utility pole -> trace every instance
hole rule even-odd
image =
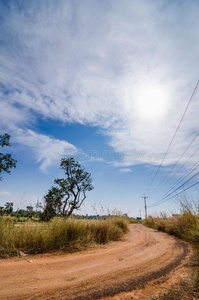
[[[145,212],[145,219],[147,219],[147,210],[146,199],[149,198],[145,196],[145,193],[144,196],[141,198],[144,198]]]

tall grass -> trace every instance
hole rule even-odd
[[[192,257],[190,261],[190,265],[192,268],[192,275],[189,281],[183,282],[177,290],[173,289],[161,296],[152,299],[176,299],[197,299],[199,292],[199,217],[198,202],[193,201],[189,202],[184,199],[184,201],[180,203],[181,207],[181,214],[177,216],[171,217],[166,216],[163,212],[159,217],[149,217],[145,220],[144,225],[167,233],[175,236],[184,240],[188,242],[192,245],[193,251]]]
[[[175,236],[185,240],[197,246],[199,243],[199,217],[198,212],[194,209],[192,204],[185,204],[181,203],[182,208],[181,211],[182,212],[180,215],[172,217],[168,217],[166,214],[162,213],[157,217],[149,217],[145,220],[144,225],[167,233]]]
[[[82,250],[91,245],[98,244],[104,244],[110,241],[118,241],[128,230],[128,221],[124,218],[118,217],[110,218],[106,220],[86,220],[72,219],[64,220],[60,218],[56,218],[48,223],[35,223],[29,222],[21,224],[15,224],[12,218],[1,217],[0,220],[0,257],[9,257],[14,255],[18,255],[21,251],[27,254],[45,253],[50,252],[58,251],[73,252]]]

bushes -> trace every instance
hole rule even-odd
[[[124,218],[116,217],[105,220],[82,220],[70,218],[66,221],[60,218],[54,218],[50,223],[34,223],[30,222],[18,224],[14,224],[11,218],[4,218],[0,218],[0,257],[6,257],[19,254],[20,251],[30,254],[52,252],[62,250],[68,252],[72,252],[84,249],[92,244],[103,244],[120,239],[128,230],[128,222]]]
[[[178,216],[174,217],[169,217],[163,216],[152,218],[154,217],[150,217],[145,220],[144,225],[170,234],[180,238],[182,238],[189,242],[195,242],[193,241],[199,242],[199,236],[198,232],[199,226],[199,218],[195,213],[188,210],[184,210],[182,214]]]
[[[190,243],[193,247],[194,252],[190,264],[193,270],[192,274],[192,278],[188,282],[184,282],[180,285],[180,289],[170,291],[161,296],[152,298],[157,300],[162,299],[172,299],[170,300],[179,299],[197,299],[197,298],[199,291],[199,213],[198,206],[195,205],[195,203],[186,203],[181,203],[181,215],[173,217],[166,217],[166,215],[162,215],[158,217],[149,217],[145,220],[144,225],[167,233],[173,235],[186,241]]]

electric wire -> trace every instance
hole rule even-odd
[[[193,184],[187,188],[182,191],[178,193],[177,193],[171,197],[167,199],[161,201],[161,202],[153,204],[154,205],[147,206],[148,208],[156,206],[161,204],[167,201],[168,201],[182,193],[196,185],[199,184],[199,181],[197,181],[197,182]]]
[[[172,138],[166,151],[160,164],[157,169],[155,174],[152,179],[152,180],[149,185],[145,193],[147,193],[147,192],[150,188],[154,181],[162,165],[167,155],[174,140],[177,133],[184,118],[190,104],[197,89],[199,84],[199,81],[198,81],[190,98],[186,107],[182,116],[178,125]]]
[[[178,190],[183,186],[184,186],[191,180],[196,177],[199,173],[198,171],[196,174],[195,174],[185,182],[178,187],[176,189],[165,196],[164,196],[162,200],[166,198]]]
[[[183,175],[185,176],[183,176],[174,183],[167,192],[162,195],[161,198],[168,194],[173,188],[176,188],[174,187],[178,184],[188,176],[199,167],[199,163],[198,166],[197,164],[195,168],[195,164],[189,172],[189,170]]]
[[[167,183],[180,171],[186,164],[195,154],[199,149],[199,146],[186,161],[185,161],[183,165],[181,165],[179,169],[170,177],[168,179],[165,184]],[[161,198],[165,196],[164,195],[168,193],[169,191],[173,189],[173,184],[166,193],[164,192],[161,196]],[[186,172],[182,178],[183,181],[184,178],[183,177],[188,173]],[[174,184],[175,186],[176,181]],[[189,170],[188,171],[189,173]]]
[[[179,162],[184,155],[193,143],[198,136],[199,135],[199,131],[194,137],[187,147],[186,148],[184,152],[183,152],[179,158],[171,168],[169,171],[161,181],[156,188],[151,194],[149,194],[150,197],[155,194],[156,194],[158,190],[157,190],[165,180],[175,167]],[[176,173],[172,176],[173,177]],[[168,179],[167,183],[169,181]]]
[[[164,202],[164,200],[170,196],[182,187],[183,187],[190,181],[194,178],[199,175],[199,172],[198,172],[195,174],[190,178],[183,183],[174,190],[173,191],[169,193],[168,191],[164,197],[163,197],[158,201],[150,206],[148,207],[151,207],[156,206]],[[198,166],[193,169],[195,169],[199,166],[198,164]],[[193,171],[194,170],[190,171],[193,172]]]

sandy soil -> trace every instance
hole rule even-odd
[[[87,299],[146,299],[146,297],[160,289],[162,283],[164,288],[169,284],[168,277],[177,279],[178,275],[182,273],[182,267],[185,257],[189,254],[189,249],[187,245],[168,235],[146,228],[139,224],[134,224],[130,226],[130,231],[122,241],[116,242],[97,248],[91,250],[78,253],[59,255],[38,255],[6,260],[0,260],[0,299]]]

